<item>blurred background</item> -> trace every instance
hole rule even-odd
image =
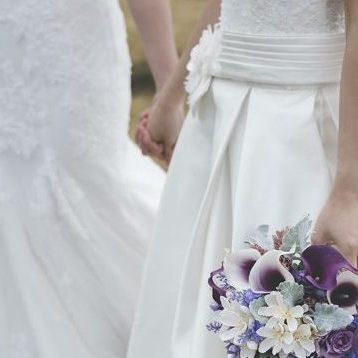
[[[126,0],[119,0],[125,14],[128,32],[128,40],[133,63],[133,73],[132,80],[133,100],[131,118],[130,133],[133,139],[135,123],[141,111],[149,105],[154,92],[154,87],[139,38],[135,25],[129,12]],[[171,0],[173,12],[174,26],[176,41],[180,53],[194,28],[196,21],[200,15],[205,0]],[[142,0],[146,2],[151,0]]]

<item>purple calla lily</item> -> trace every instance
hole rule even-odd
[[[337,286],[331,290],[327,292],[327,296],[329,303],[337,305],[348,310],[355,315],[356,311],[356,306],[358,303],[358,275],[350,271],[344,271],[338,275],[337,280]]]
[[[336,249],[328,245],[312,245],[305,249],[302,254],[302,260],[306,274],[307,280],[314,286],[320,289],[331,290],[337,286],[337,275],[343,268],[357,274],[358,272]]]
[[[281,256],[289,254],[289,253],[278,250],[271,250],[264,254],[254,265],[251,270],[249,277],[249,281],[250,287],[254,292],[259,293],[265,293],[270,292],[276,290],[280,283],[285,281],[294,282],[294,277],[289,271],[281,262]]]
[[[255,249],[249,248],[251,249],[244,249],[234,254],[230,253],[225,257],[223,265],[228,282],[231,286],[240,291],[245,290],[250,288],[249,281],[249,277],[251,270],[257,261],[261,258],[261,254]]]
[[[215,281],[215,277],[219,275],[224,275],[224,270],[223,265],[221,268],[211,273],[208,282],[209,285],[212,289],[212,296],[216,303],[220,306],[221,306],[221,298],[222,296],[226,297],[226,290],[218,285]]]

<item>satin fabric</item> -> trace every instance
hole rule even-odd
[[[153,245],[150,251],[143,287],[127,358],[154,357],[179,358],[225,358],[224,346],[219,338],[206,331],[206,325],[212,314],[209,308],[211,296],[207,281],[210,272],[219,267],[226,248],[237,250],[243,247],[246,236],[259,225],[267,223],[278,229],[297,222],[304,214],[309,213],[315,219],[328,195],[334,173],[337,142],[338,108],[338,88],[336,84],[321,86],[288,88],[275,85],[244,83],[227,79],[214,78],[210,88],[198,104],[198,115],[186,119],[169,172],[159,214]]]
[[[217,29],[222,35],[216,46],[220,48],[219,54],[213,66],[212,74],[216,77],[242,81],[265,83],[269,85],[295,86],[324,85],[337,83],[340,78],[345,46],[345,34],[313,34],[309,36],[292,35],[288,36],[256,35],[240,34],[225,30]]]

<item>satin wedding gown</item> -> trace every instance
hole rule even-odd
[[[328,195],[334,173],[337,144],[339,81],[345,43],[344,0],[222,0],[221,22],[214,32],[207,30],[192,55],[187,86],[192,109],[184,125],[168,175],[162,201],[153,245],[150,251],[140,303],[129,350],[128,358],[156,357],[175,358],[226,358],[224,345],[219,338],[206,330],[206,325],[212,316],[209,305],[212,301],[207,282],[210,272],[219,267],[227,249],[240,250],[248,234],[259,225],[270,224],[277,230],[298,222],[307,212],[315,219]]]
[[[0,8],[0,358],[124,358],[148,240],[155,215],[164,177],[163,172],[149,160],[143,158],[127,137],[130,102],[130,61],[127,47],[124,21],[116,0],[1,0]]]

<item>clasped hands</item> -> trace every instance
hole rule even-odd
[[[184,109],[184,105],[182,102],[178,103],[171,103],[164,100],[160,98],[155,98],[151,107],[143,112],[140,116],[136,132],[136,142],[141,149],[143,154],[151,156],[163,161],[167,164],[169,164],[181,129],[185,114]]]

